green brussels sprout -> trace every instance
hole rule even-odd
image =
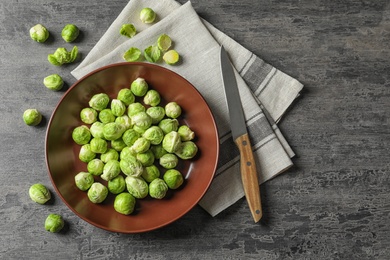
[[[92,174],[88,172],[80,172],[74,177],[75,183],[75,184],[80,190],[85,191],[89,189],[94,182],[94,179]]]
[[[75,61],[77,58],[78,54],[78,50],[77,46],[74,46],[70,52],[65,48],[61,47],[62,48],[57,48],[55,52],[53,54],[49,54],[48,56],[48,60],[51,64],[56,66],[60,66],[67,63],[71,63]]]
[[[115,160],[110,160],[104,165],[103,172],[103,173],[100,177],[104,180],[108,181],[116,177],[120,174],[121,169],[120,168],[119,161]]]
[[[178,157],[184,160],[190,159],[194,157],[197,153],[198,152],[198,148],[196,144],[194,142],[190,141],[186,141],[181,143],[175,153]]]
[[[154,22],[156,18],[156,14],[152,8],[146,7],[147,8],[143,8],[140,12],[140,19],[142,22],[147,24],[152,23]]]
[[[151,45],[144,49],[144,56],[146,60],[152,63],[155,63],[159,61],[161,57],[162,53],[162,51],[155,45]]]
[[[184,180],[183,176],[182,175],[179,170],[173,169],[169,169],[164,173],[163,178],[165,182],[171,190],[172,189],[176,189],[180,187],[183,184]]]
[[[162,146],[161,142],[159,145],[151,145],[150,149],[153,153],[155,157],[155,159],[160,159],[163,155],[168,153]]]
[[[173,118],[178,118],[181,114],[182,111],[180,106],[175,102],[169,102],[165,107],[165,112],[168,117]]]
[[[163,130],[164,134],[167,134],[172,131],[177,131],[179,126],[179,123],[177,119],[166,118],[166,119],[161,120],[158,126]]]
[[[61,90],[64,84],[64,82],[61,76],[57,74],[52,74],[44,78],[43,83],[48,89],[56,91]]]
[[[124,36],[126,36],[130,38],[131,38],[136,35],[137,32],[135,26],[132,24],[123,24],[120,29],[120,34]]]
[[[113,99],[111,102],[111,110],[115,117],[116,116],[120,116],[124,115],[124,114],[126,110],[126,106],[121,100],[117,99]]]
[[[142,59],[142,54],[141,50],[135,47],[130,47],[122,56],[124,60],[130,62],[141,61]]]
[[[159,164],[166,169],[171,169],[175,168],[178,164],[179,161],[177,155],[168,153],[164,155],[159,159]]]
[[[115,122],[116,117],[115,116],[112,110],[108,108],[101,110],[98,115],[99,120],[104,124],[111,123],[111,122]]]
[[[160,171],[157,166],[153,165],[148,166],[144,167],[143,172],[141,176],[145,181],[149,183],[160,176]]]
[[[124,125],[115,122],[111,122],[104,125],[103,130],[104,137],[105,139],[110,141],[115,140],[120,138],[125,131],[126,129]]]
[[[132,128],[133,126],[131,119],[131,118],[126,115],[124,115],[117,117],[115,120],[115,122],[119,123],[125,126],[126,130]]]
[[[162,142],[162,146],[166,151],[170,153],[174,153],[179,147],[181,143],[180,135],[176,131],[172,131],[170,132],[164,136],[164,138]]]
[[[135,125],[134,124],[133,129],[139,134],[140,134],[141,137],[145,132],[147,129],[146,127],[146,129],[142,127]]]
[[[133,103],[135,102],[135,97],[132,92],[129,88],[124,88],[120,90],[117,95],[117,99],[122,101],[126,106],[128,106]]]
[[[117,151],[119,152],[123,150],[123,148],[127,147],[127,146],[124,142],[122,138],[117,138],[119,139],[113,140],[111,142],[111,147]]]
[[[114,204],[114,208],[117,212],[122,214],[127,215],[131,214],[134,210],[136,201],[134,197],[134,196],[129,193],[125,192],[119,194],[115,197]]]
[[[83,145],[89,143],[89,142],[91,139],[91,134],[90,130],[87,126],[83,125],[81,125],[79,126],[74,128],[72,132],[72,138],[76,144]]]
[[[170,50],[165,53],[164,52],[163,59],[167,65],[174,65],[178,63],[180,59],[180,57],[179,53],[175,50]]]
[[[128,107],[128,116],[131,117],[136,114],[140,112],[145,112],[146,110],[146,109],[141,103],[137,102],[133,103],[131,103]]]
[[[25,123],[26,124],[30,126],[34,126],[38,125],[41,121],[42,120],[42,116],[40,112],[36,109],[28,109],[24,111],[23,116],[23,120]]]
[[[78,37],[79,33],[79,29],[76,25],[72,24],[67,24],[62,30],[61,35],[63,39],[67,42],[72,42]]]
[[[93,175],[98,176],[103,173],[104,162],[100,159],[96,158],[88,162],[87,167],[88,172],[92,174]]]
[[[123,134],[122,138],[126,145],[128,146],[132,146],[135,142],[140,136],[140,134],[133,129],[127,129]]]
[[[63,219],[61,215],[55,214],[49,214],[46,219],[45,222],[44,227],[45,225],[45,230],[46,230],[53,233],[57,233],[61,231],[65,224]]]
[[[118,176],[108,181],[108,190],[113,194],[118,194],[122,192],[126,189],[126,183],[124,178],[122,175],[118,175]]]
[[[136,198],[140,199],[145,198],[148,194],[148,185],[145,180],[140,177],[128,176],[125,179],[127,190],[128,192]]]
[[[128,176],[132,176],[137,177],[141,176],[143,171],[143,167],[141,163],[133,156],[128,156],[128,157],[119,161],[120,163],[120,167],[123,173]]]
[[[50,34],[49,33],[49,32],[44,26],[40,24],[37,24],[31,28],[29,32],[30,34],[31,39],[32,39],[37,42],[41,43],[45,42],[48,38]]]
[[[130,88],[132,92],[135,96],[141,97],[145,95],[148,89],[148,84],[145,80],[145,79],[138,77],[140,78],[135,79],[131,84]]]
[[[146,113],[152,118],[152,124],[158,124],[165,116],[165,109],[163,107],[159,106],[154,106],[156,107],[150,107],[146,109]]]
[[[90,142],[91,151],[95,153],[97,153],[101,154],[106,152],[108,147],[107,141],[101,138],[92,138]]]
[[[51,194],[47,187],[42,184],[38,183],[37,184],[33,184],[29,189],[29,195],[31,199],[35,202],[40,204],[44,204],[51,199]]]
[[[157,41],[157,45],[161,51],[165,52],[168,51],[172,44],[172,41],[170,37],[166,34],[161,34],[163,35],[160,35]]]
[[[157,106],[160,103],[161,99],[160,95],[156,90],[150,89],[152,90],[148,90],[143,99],[143,102],[147,105],[149,105],[153,107]]]
[[[141,137],[137,139],[131,147],[131,150],[135,152],[136,153],[143,153],[150,149],[150,141],[143,137]]]
[[[182,142],[183,141],[189,141],[195,138],[195,134],[187,125],[184,125],[180,126],[177,132],[179,133]]]
[[[108,195],[108,188],[102,184],[98,182],[94,182],[87,192],[87,195],[89,199],[92,203],[100,203],[104,201]]]
[[[130,157],[135,157],[136,155],[136,154],[131,148],[127,146],[128,147],[123,148],[121,152],[120,153],[119,158],[120,156],[120,160],[126,160]],[[131,158],[130,160],[132,160]]]
[[[92,136],[96,138],[100,138],[104,139],[103,129],[104,125],[102,122],[97,121],[93,123],[92,124],[89,130]]]
[[[96,157],[96,153],[92,152],[90,144],[84,144],[86,145],[82,145],[80,150],[79,153],[79,159],[83,162],[87,163]]]
[[[153,198],[157,199],[161,199],[164,198],[168,190],[168,187],[164,180],[160,178],[155,178],[149,185],[149,195]]]
[[[152,120],[150,116],[145,112],[139,112],[137,113],[131,117],[131,120],[134,126],[138,126],[139,128],[147,130],[152,124]]]
[[[150,150],[145,151],[147,152],[141,153],[136,154],[136,158],[140,163],[141,161],[142,166],[146,167],[147,166],[151,166],[154,162],[155,158],[153,152]]]
[[[100,159],[105,163],[106,163],[110,160],[117,160],[119,159],[119,155],[118,151],[117,151],[113,148],[109,148],[105,153],[101,154]]]
[[[80,117],[81,121],[87,124],[91,124],[97,121],[98,114],[96,110],[92,108],[83,108],[80,113]]]
[[[104,93],[101,93],[93,95],[89,102],[89,106],[92,108],[93,108],[98,111],[100,111],[104,109],[108,106],[110,99],[108,95]]]
[[[143,137],[150,141],[151,145],[157,145],[161,143],[164,137],[164,134],[162,130],[157,126],[152,126],[146,130],[143,134]]]

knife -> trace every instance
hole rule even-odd
[[[241,101],[235,76],[233,68],[226,52],[223,46],[221,46],[220,55],[222,78],[225,89],[226,99],[229,113],[231,130],[233,139],[239,150],[240,154],[240,169],[245,195],[252,215],[256,224],[262,217],[261,199],[256,167],[251,144],[247,130]]]

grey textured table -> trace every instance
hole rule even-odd
[[[69,73],[77,64],[57,68],[50,65],[46,59],[47,53],[62,44],[59,33],[65,23],[76,23],[83,32],[77,42],[82,55],[86,55],[126,4],[126,0],[99,1],[5,0],[0,2],[0,132],[2,140],[0,163],[0,259],[390,259],[390,192],[390,128],[389,120],[390,104],[390,4],[388,0],[337,0],[333,1],[305,0],[264,1],[246,0],[239,1],[215,0],[192,1],[194,7],[200,15],[269,63],[305,84],[304,92],[279,124],[282,131],[297,155],[294,159],[295,167],[261,186],[264,211],[262,223],[253,224],[246,202],[242,199],[213,219],[198,205],[181,219],[166,227],[152,232],[130,235],[111,233],[90,225],[73,214],[54,192],[45,166],[44,143],[47,123],[55,106],[65,92],[48,91],[42,84],[43,77],[52,73],[62,74],[68,87],[76,81]],[[39,206],[28,198],[28,187],[37,181],[48,185],[55,196],[51,205]],[[54,235],[44,230],[43,221],[50,212],[60,213],[67,222],[65,231]],[[37,44],[29,38],[29,28],[39,22],[49,27],[53,35],[46,44]],[[21,117],[24,110],[32,106],[42,111],[45,121],[40,127],[25,126]]]

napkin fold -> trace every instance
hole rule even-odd
[[[222,44],[229,54],[235,71],[241,99],[244,106],[244,110],[248,131],[252,142],[254,154],[259,171],[259,182],[262,183],[281,173],[293,165],[290,158],[295,155],[281,133],[276,124],[300,92],[303,86],[300,82],[270,65],[204,20],[197,15],[190,2],[181,5],[173,0],[148,1],[144,0],[131,0],[111,25],[103,36],[76,69],[72,70],[72,75],[78,79],[98,68],[110,64],[124,61],[122,57],[123,53],[131,47],[137,47],[143,49],[155,43],[159,35],[166,33],[171,37],[174,43],[174,49],[180,53],[182,61],[180,65],[174,66],[159,64],[181,75],[194,85],[203,96],[213,113],[217,126],[220,139],[220,153],[217,171],[209,189],[199,203],[208,213],[214,216],[233,204],[244,196],[239,166],[239,152],[232,138],[219,61],[220,44]],[[137,16],[143,7],[150,7],[156,11],[158,21],[151,25],[143,24]],[[133,23],[139,32],[130,39],[119,34],[120,27],[126,23]]]

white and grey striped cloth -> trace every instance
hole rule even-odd
[[[174,43],[174,47],[180,54],[183,61],[179,66],[166,66],[190,81],[202,94],[209,105],[215,118],[220,138],[220,159],[215,177],[209,189],[199,204],[213,216],[221,212],[244,196],[239,167],[239,153],[231,137],[228,113],[222,81],[219,60],[220,44],[226,49],[236,70],[236,76],[247,122],[248,131],[251,138],[259,171],[259,179],[260,183],[264,182],[281,173],[293,165],[290,158],[295,155],[275,124],[299,94],[303,85],[293,78],[271,66],[226,35],[198,16],[190,2],[182,5],[173,0],[148,1],[144,0],[131,0],[124,9],[114,21],[103,36],[81,63],[72,73],[77,79],[98,68],[110,64],[124,61],[122,57],[123,53],[132,46],[142,49],[153,44],[161,33],[169,34]],[[158,21],[152,25],[144,24],[138,18],[139,11],[145,7],[150,7],[155,10],[158,15]],[[137,35],[130,39],[119,34],[120,27],[126,23],[133,23],[138,31]]]

